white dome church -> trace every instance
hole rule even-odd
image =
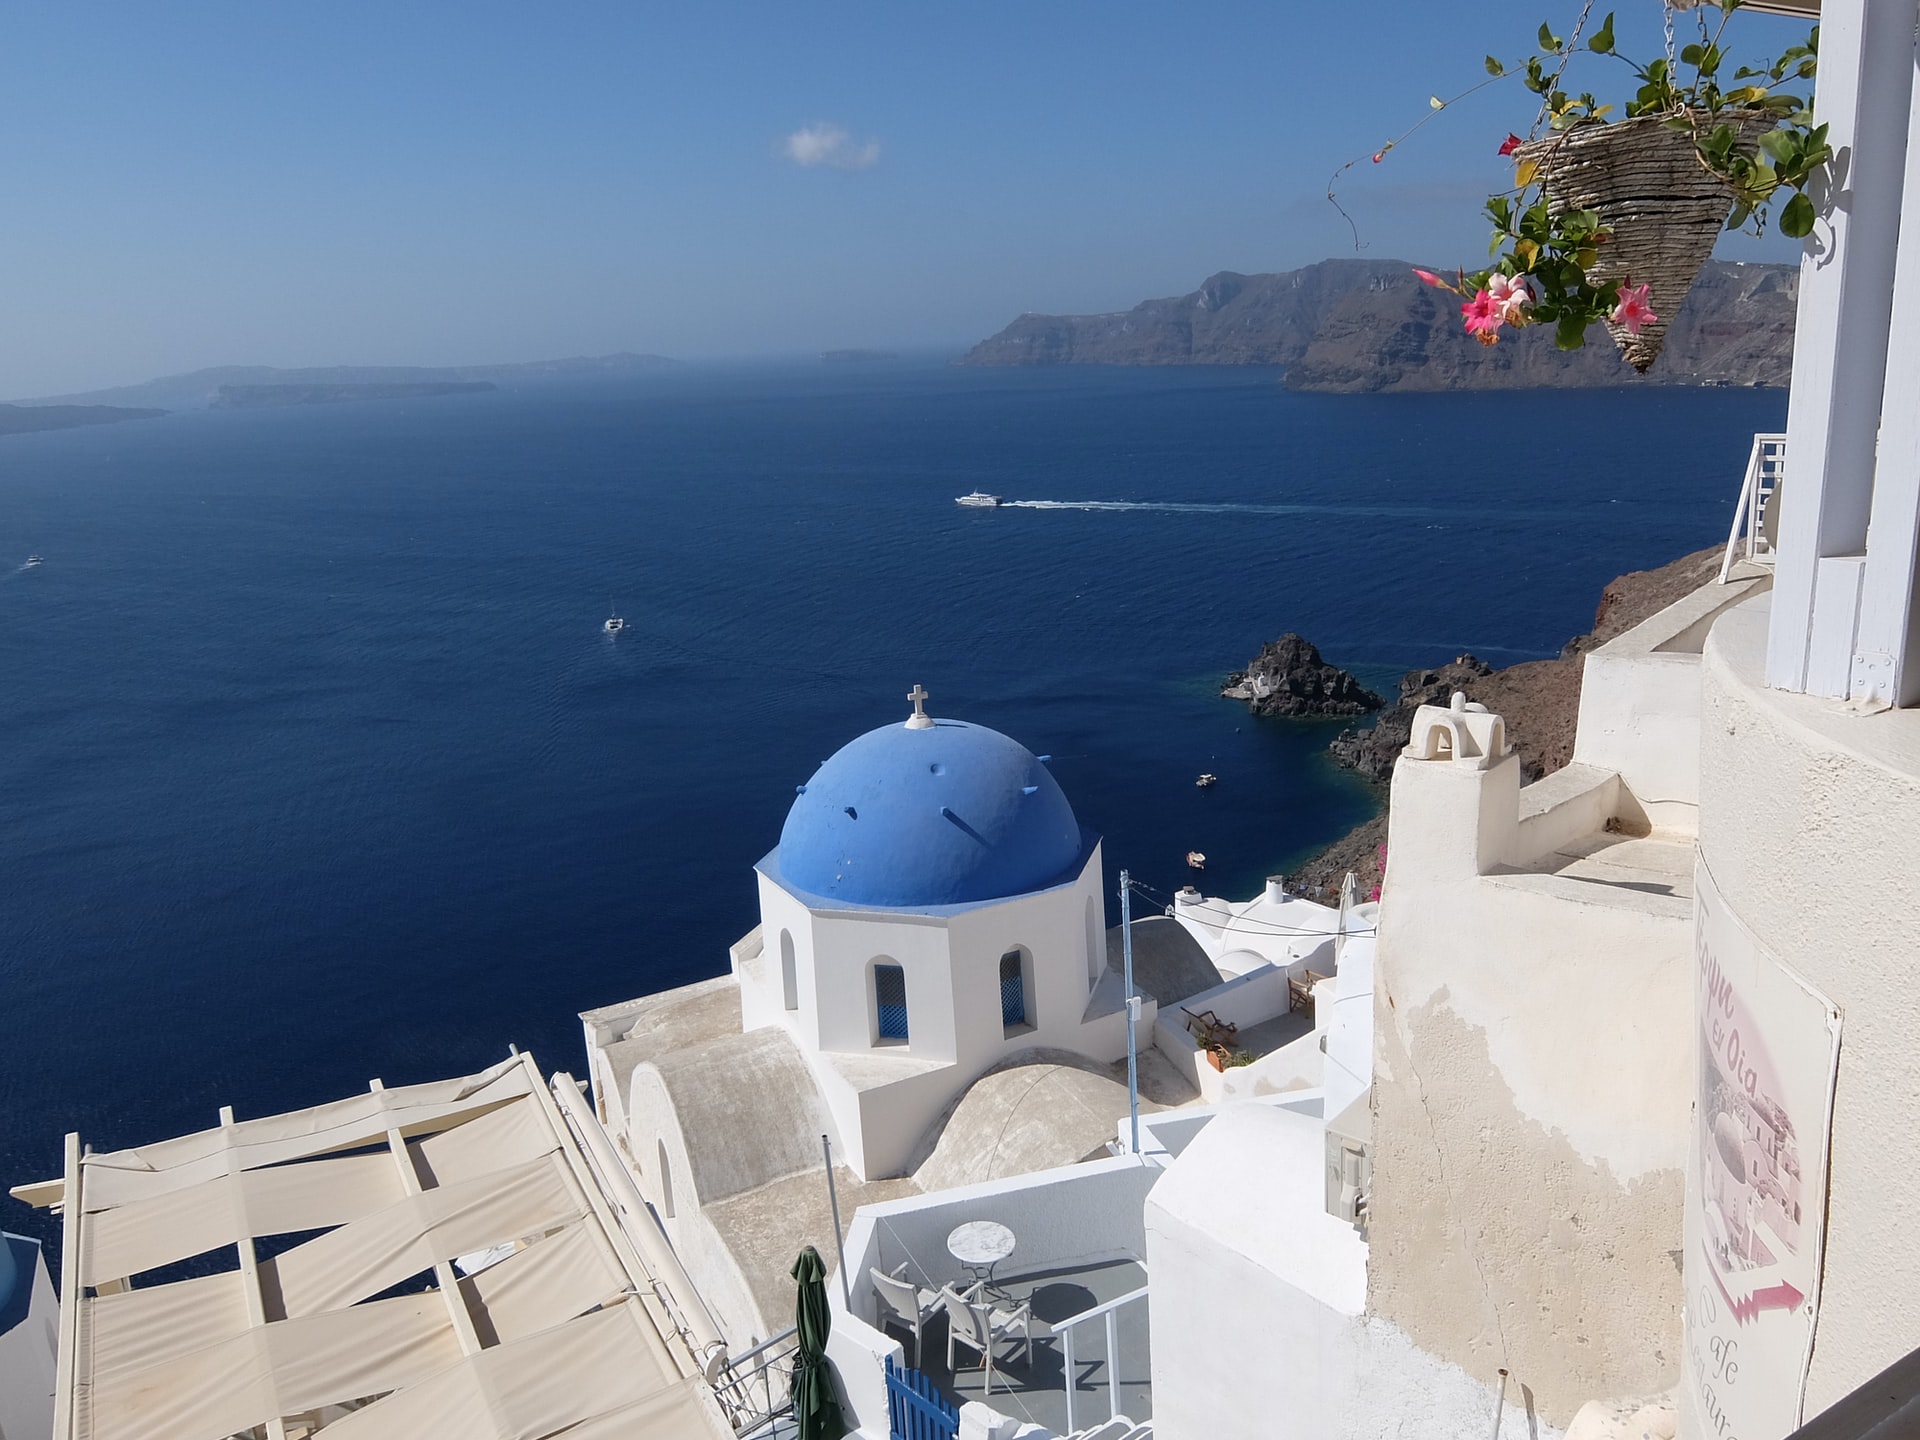
[[[867,1179],[900,1172],[930,1125],[975,1077],[1018,1050],[1046,1046],[1108,1061],[1124,1056],[1125,1030],[1121,997],[1098,995],[1106,956],[1100,840],[1082,827],[1043,758],[993,729],[925,715],[916,685],[913,716],[850,741],[800,787],[776,849],[758,863],[762,948],[759,963],[737,964],[744,1027],[783,1026],[808,1058],[851,1166]]]
[[[1062,1110],[1033,1163],[1069,1164],[1112,1135],[1112,1103],[1125,1115],[1125,1089],[1108,1071],[1127,1054],[1124,984],[1109,962],[1099,837],[1083,828],[1043,757],[989,728],[924,713],[925,691],[915,685],[910,716],[851,740],[798,787],[777,846],[756,865],[760,923],[730,949],[729,975],[582,1014],[595,1106],[644,1196],[725,1324],[747,1334],[775,1313],[792,1250],[828,1231],[820,1138],[830,1139],[847,1207],[918,1190],[915,1170],[946,1145],[937,1173],[951,1175],[953,1153],[993,1155],[1015,1106],[1032,1086],[988,1086],[964,1112],[959,1102],[988,1072],[1023,1065],[1052,1078]],[[1150,1046],[1157,1004],[1144,996],[1138,1043]]]

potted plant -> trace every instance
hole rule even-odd
[[[1584,45],[1540,27],[1538,52],[1517,69],[1487,57],[1490,76],[1518,73],[1540,100],[1546,135],[1527,140],[1511,133],[1499,151],[1516,161],[1514,190],[1491,196],[1485,210],[1495,227],[1490,268],[1449,282],[1429,271],[1416,271],[1425,282],[1460,293],[1466,328],[1483,343],[1495,344],[1504,325],[1553,324],[1559,348],[1578,349],[1595,320],[1605,323],[1628,362],[1644,373],[1660,352],[1667,323],[1709,257],[1721,228],[1761,230],[1785,191],[1776,223],[1784,235],[1805,236],[1816,218],[1805,187],[1831,156],[1824,125],[1814,125],[1808,99],[1774,88],[1789,81],[1811,80],[1816,73],[1818,31],[1760,67],[1740,67],[1723,87],[1725,27],[1742,0],[1720,0],[1699,10],[1699,40],[1645,64],[1617,54],[1611,12]],[[1562,89],[1563,76],[1576,53],[1619,60],[1631,67],[1637,83],[1618,120],[1607,119],[1617,107]]]

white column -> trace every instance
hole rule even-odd
[[[1830,0],[1823,15],[1817,113],[1835,150],[1831,186],[1813,197],[1824,214],[1806,244],[1802,266],[1788,445],[1766,679],[1775,687],[1844,697],[1854,652],[1888,346],[1912,85],[1917,0]]]
[[[1916,555],[1920,542],[1920,226],[1910,226],[1901,238],[1896,262],[1891,324],[1880,433],[1858,623],[1848,696],[1905,706],[1920,701],[1920,634],[1916,634]],[[1905,174],[1906,193],[1920,197],[1920,104],[1910,104]],[[1920,88],[1920,70],[1909,59],[1909,83]]]

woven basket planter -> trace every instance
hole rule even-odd
[[[1585,124],[1518,148],[1516,159],[1533,162],[1553,213],[1592,209],[1613,234],[1586,275],[1596,287],[1623,282],[1649,285],[1649,304],[1659,319],[1644,325],[1637,336],[1609,321],[1606,326],[1626,360],[1644,374],[1660,353],[1666,329],[1708,259],[1732,209],[1733,197],[1727,186],[1701,163],[1690,132],[1668,128],[1663,117],[1647,116],[1610,124]],[[1778,121],[1760,112],[1736,112],[1714,122],[1701,117],[1702,130],[1717,122],[1733,125],[1740,147],[1750,150]]]

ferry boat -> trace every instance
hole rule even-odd
[[[959,506],[978,508],[992,508],[1000,506],[1004,503],[1001,497],[977,490],[955,499]]]
[[[1194,783],[1199,788],[1209,788],[1217,783],[1217,776],[1210,772],[1200,774]]]
[[[28,556],[25,562],[25,568],[37,567],[43,563],[43,557],[36,554]]]

